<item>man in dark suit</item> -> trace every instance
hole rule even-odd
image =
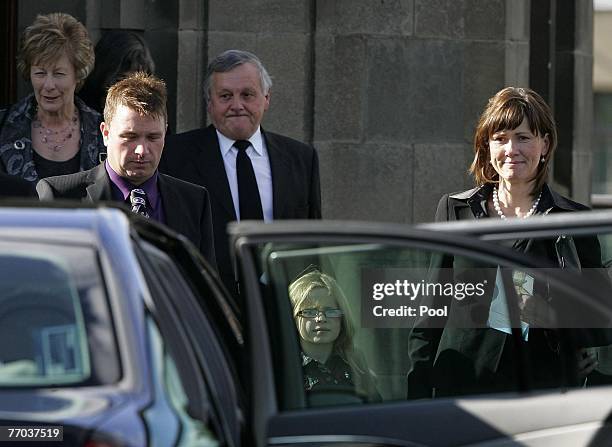
[[[183,234],[195,244],[210,263],[216,267],[213,240],[210,202],[207,189],[160,173],[157,169],[163,149],[167,123],[166,101],[167,95],[164,82],[146,73],[135,73],[112,86],[108,92],[104,113],[104,121],[100,126],[107,151],[107,158],[105,162],[90,170],[73,174],[46,178],[38,182],[37,189],[41,201],[55,198],[78,199],[91,202],[107,200],[129,203],[133,211],[154,219]]]
[[[236,279],[230,256],[226,227],[230,221],[245,219],[316,219],[321,217],[321,210],[318,156],[313,147],[287,137],[263,130],[260,124],[269,106],[271,81],[269,74],[255,55],[246,51],[230,50],[219,55],[209,64],[204,89],[211,126],[167,137],[165,153],[160,166],[161,171],[207,188],[211,194],[215,247],[220,273],[223,281],[230,291],[236,294]]]
[[[0,198],[21,197],[36,197],[36,193],[32,182],[27,181],[15,176],[5,174],[0,172]]]

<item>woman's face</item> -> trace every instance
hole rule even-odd
[[[39,109],[47,113],[60,113],[70,108],[74,102],[74,95],[77,82],[76,77],[75,69],[66,54],[62,54],[60,58],[53,63],[44,65],[39,65],[33,64],[30,69],[30,77],[36,99]]]
[[[542,136],[535,136],[530,129],[528,121],[525,117],[520,125],[516,128],[512,130],[504,130],[494,133],[489,141],[490,157],[491,164],[502,180],[512,183],[527,183],[533,180],[537,173],[538,167],[541,157],[547,153],[549,144],[548,135]]]
[[[314,309],[318,311],[316,317],[310,318],[297,315],[297,321],[298,331],[303,341],[316,344],[333,344],[339,336],[343,317],[326,317],[323,311],[331,309],[338,309],[338,304],[334,298],[330,296],[328,290],[324,288],[319,287],[311,290],[304,304],[300,310],[309,309]]]

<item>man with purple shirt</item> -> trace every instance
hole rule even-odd
[[[109,88],[104,111],[104,120],[100,127],[107,150],[107,159],[95,168],[74,174],[45,178],[39,182],[36,189],[41,200],[50,200],[55,198],[72,199],[94,202],[111,200],[126,203],[132,210],[165,224],[172,229],[183,234],[195,244],[210,263],[216,267],[213,240],[211,213],[208,191],[204,188],[158,172],[158,166],[163,149],[167,123],[166,100],[167,96],[164,82],[151,75],[136,72]]]

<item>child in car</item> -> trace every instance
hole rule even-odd
[[[335,279],[328,275],[317,270],[313,270],[299,277],[289,285],[289,296],[292,304],[293,314],[299,335],[302,352],[302,364],[304,376],[304,388],[307,392],[318,391],[335,391],[352,393],[365,400],[372,401],[380,400],[380,396],[374,384],[373,376],[367,367],[363,355],[357,352],[353,345],[354,329],[347,300]]]

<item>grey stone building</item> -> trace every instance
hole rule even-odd
[[[590,0],[103,0],[5,0],[2,20],[20,31],[39,13],[65,11],[85,22],[95,41],[106,29],[125,28],[141,31],[150,45],[160,75],[169,84],[171,128],[181,132],[207,123],[201,87],[207,60],[227,48],[242,48],[258,54],[273,76],[271,108],[264,121],[264,127],[314,144],[320,155],[324,217],[412,223],[431,220],[440,194],[471,186],[466,172],[472,157],[471,142],[474,125],[487,99],[506,85],[532,86],[552,104],[559,125],[560,143],[554,162],[553,182],[559,190],[583,202],[589,202],[591,162],[593,7]],[[27,92],[27,85],[21,81],[16,88],[17,98]],[[12,72],[4,70],[5,85],[12,85]]]

